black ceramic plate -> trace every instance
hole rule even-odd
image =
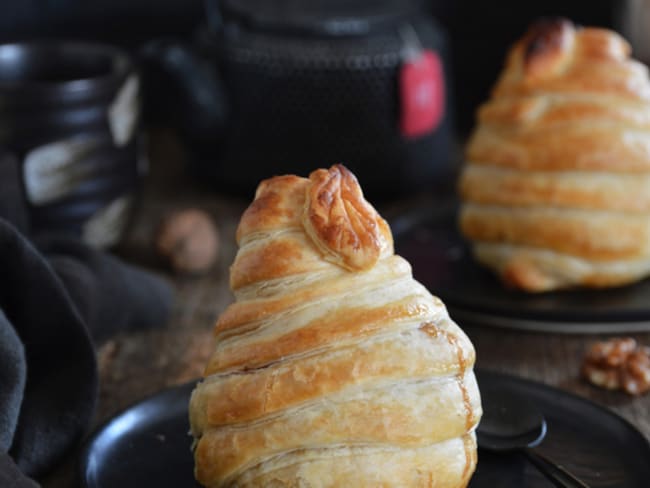
[[[650,444],[646,438],[624,419],[588,400],[539,383],[488,371],[477,371],[478,386],[491,384],[529,398],[543,412],[548,424],[547,436],[537,450],[562,465],[593,488],[604,487],[631,488],[647,487],[650,479]],[[550,487],[553,486],[526,461],[517,455],[495,454],[479,451],[479,461],[475,475],[470,484],[470,488],[486,488],[491,487],[516,488]]]
[[[86,488],[141,488],[146,487],[173,488],[198,486],[193,478],[193,464],[188,433],[187,406],[194,382],[164,391],[131,407],[111,420],[92,437],[82,455],[81,466],[82,486]],[[645,438],[627,422],[610,412],[586,400],[540,384],[495,373],[478,372],[479,386],[485,382],[497,382],[502,387],[527,396],[537,403],[546,416],[548,424],[548,436],[540,448],[541,452],[559,461],[595,488],[601,487],[638,488],[647,487],[650,479],[650,446]],[[551,486],[531,466],[517,456],[479,453],[478,469],[470,484],[470,488],[530,488]]]
[[[396,251],[411,263],[415,278],[446,303],[452,316],[459,321],[468,321],[495,326],[554,332],[579,333],[628,332],[650,330],[650,280],[645,280],[629,286],[599,290],[568,290],[537,294],[531,294],[506,288],[495,275],[474,260],[467,244],[458,233],[454,213],[449,213],[423,225],[415,226],[396,236]]]

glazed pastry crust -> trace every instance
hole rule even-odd
[[[619,286],[650,275],[650,259],[633,259],[595,262],[556,252],[533,247],[484,242],[475,244],[474,251],[477,260],[496,270],[507,284],[519,288],[531,290],[547,290],[572,286],[577,283],[591,287],[602,287]]]
[[[195,442],[196,479],[205,486],[265,487],[270,486],[331,487],[342,486],[465,487],[477,463],[474,430],[481,416],[480,396],[472,369],[475,359],[472,343],[449,317],[443,304],[412,278],[410,264],[393,254],[392,237],[386,223],[364,198],[354,175],[339,165],[314,172],[309,179],[287,176],[262,181],[254,201],[243,216],[237,234],[240,249],[231,269],[231,284],[237,300],[221,315],[214,330],[218,343],[206,369],[204,381],[197,385],[190,402],[190,422]]]
[[[344,446],[296,452],[294,460],[271,459],[248,471],[235,482],[236,486],[261,486],[275,488],[318,488],[352,486],[356,487],[369,486],[405,486],[421,488],[463,486],[467,485],[476,465],[476,444],[474,434],[470,433],[460,439],[453,439],[421,448],[393,448],[366,446],[348,447]],[[394,480],[402,480],[397,485]]]
[[[625,40],[612,31],[596,28],[577,28],[565,20],[538,22],[511,50],[491,98],[479,109],[477,126],[468,143],[466,154],[467,161],[461,176],[459,188],[463,204],[459,224],[464,235],[473,242],[476,258],[496,271],[507,283],[529,291],[540,291],[577,286],[613,286],[631,282],[646,276],[650,263],[650,86],[646,67],[630,58],[630,48]]]

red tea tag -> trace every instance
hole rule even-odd
[[[401,67],[399,75],[399,84],[401,107],[400,129],[404,137],[411,138],[422,136],[433,131],[440,123],[444,114],[445,106],[445,93],[442,63],[436,52],[426,49],[418,52],[416,56],[411,57],[405,61]]]

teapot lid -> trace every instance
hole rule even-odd
[[[364,35],[412,15],[417,12],[422,12],[422,1],[418,0],[220,0],[217,5],[225,23],[233,21],[255,30],[273,31],[329,37]],[[208,9],[214,11],[216,0],[208,0]]]

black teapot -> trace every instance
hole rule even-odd
[[[342,162],[358,176],[367,194],[374,198],[388,198],[426,190],[449,176],[451,165],[451,133],[448,58],[444,33],[415,1],[350,1],[210,0],[206,2],[206,22],[192,48],[173,41],[156,41],[145,47],[145,86],[153,103],[148,107],[173,107],[176,123],[188,149],[192,168],[219,190],[250,194],[260,179],[287,173],[305,175],[314,169]]]

